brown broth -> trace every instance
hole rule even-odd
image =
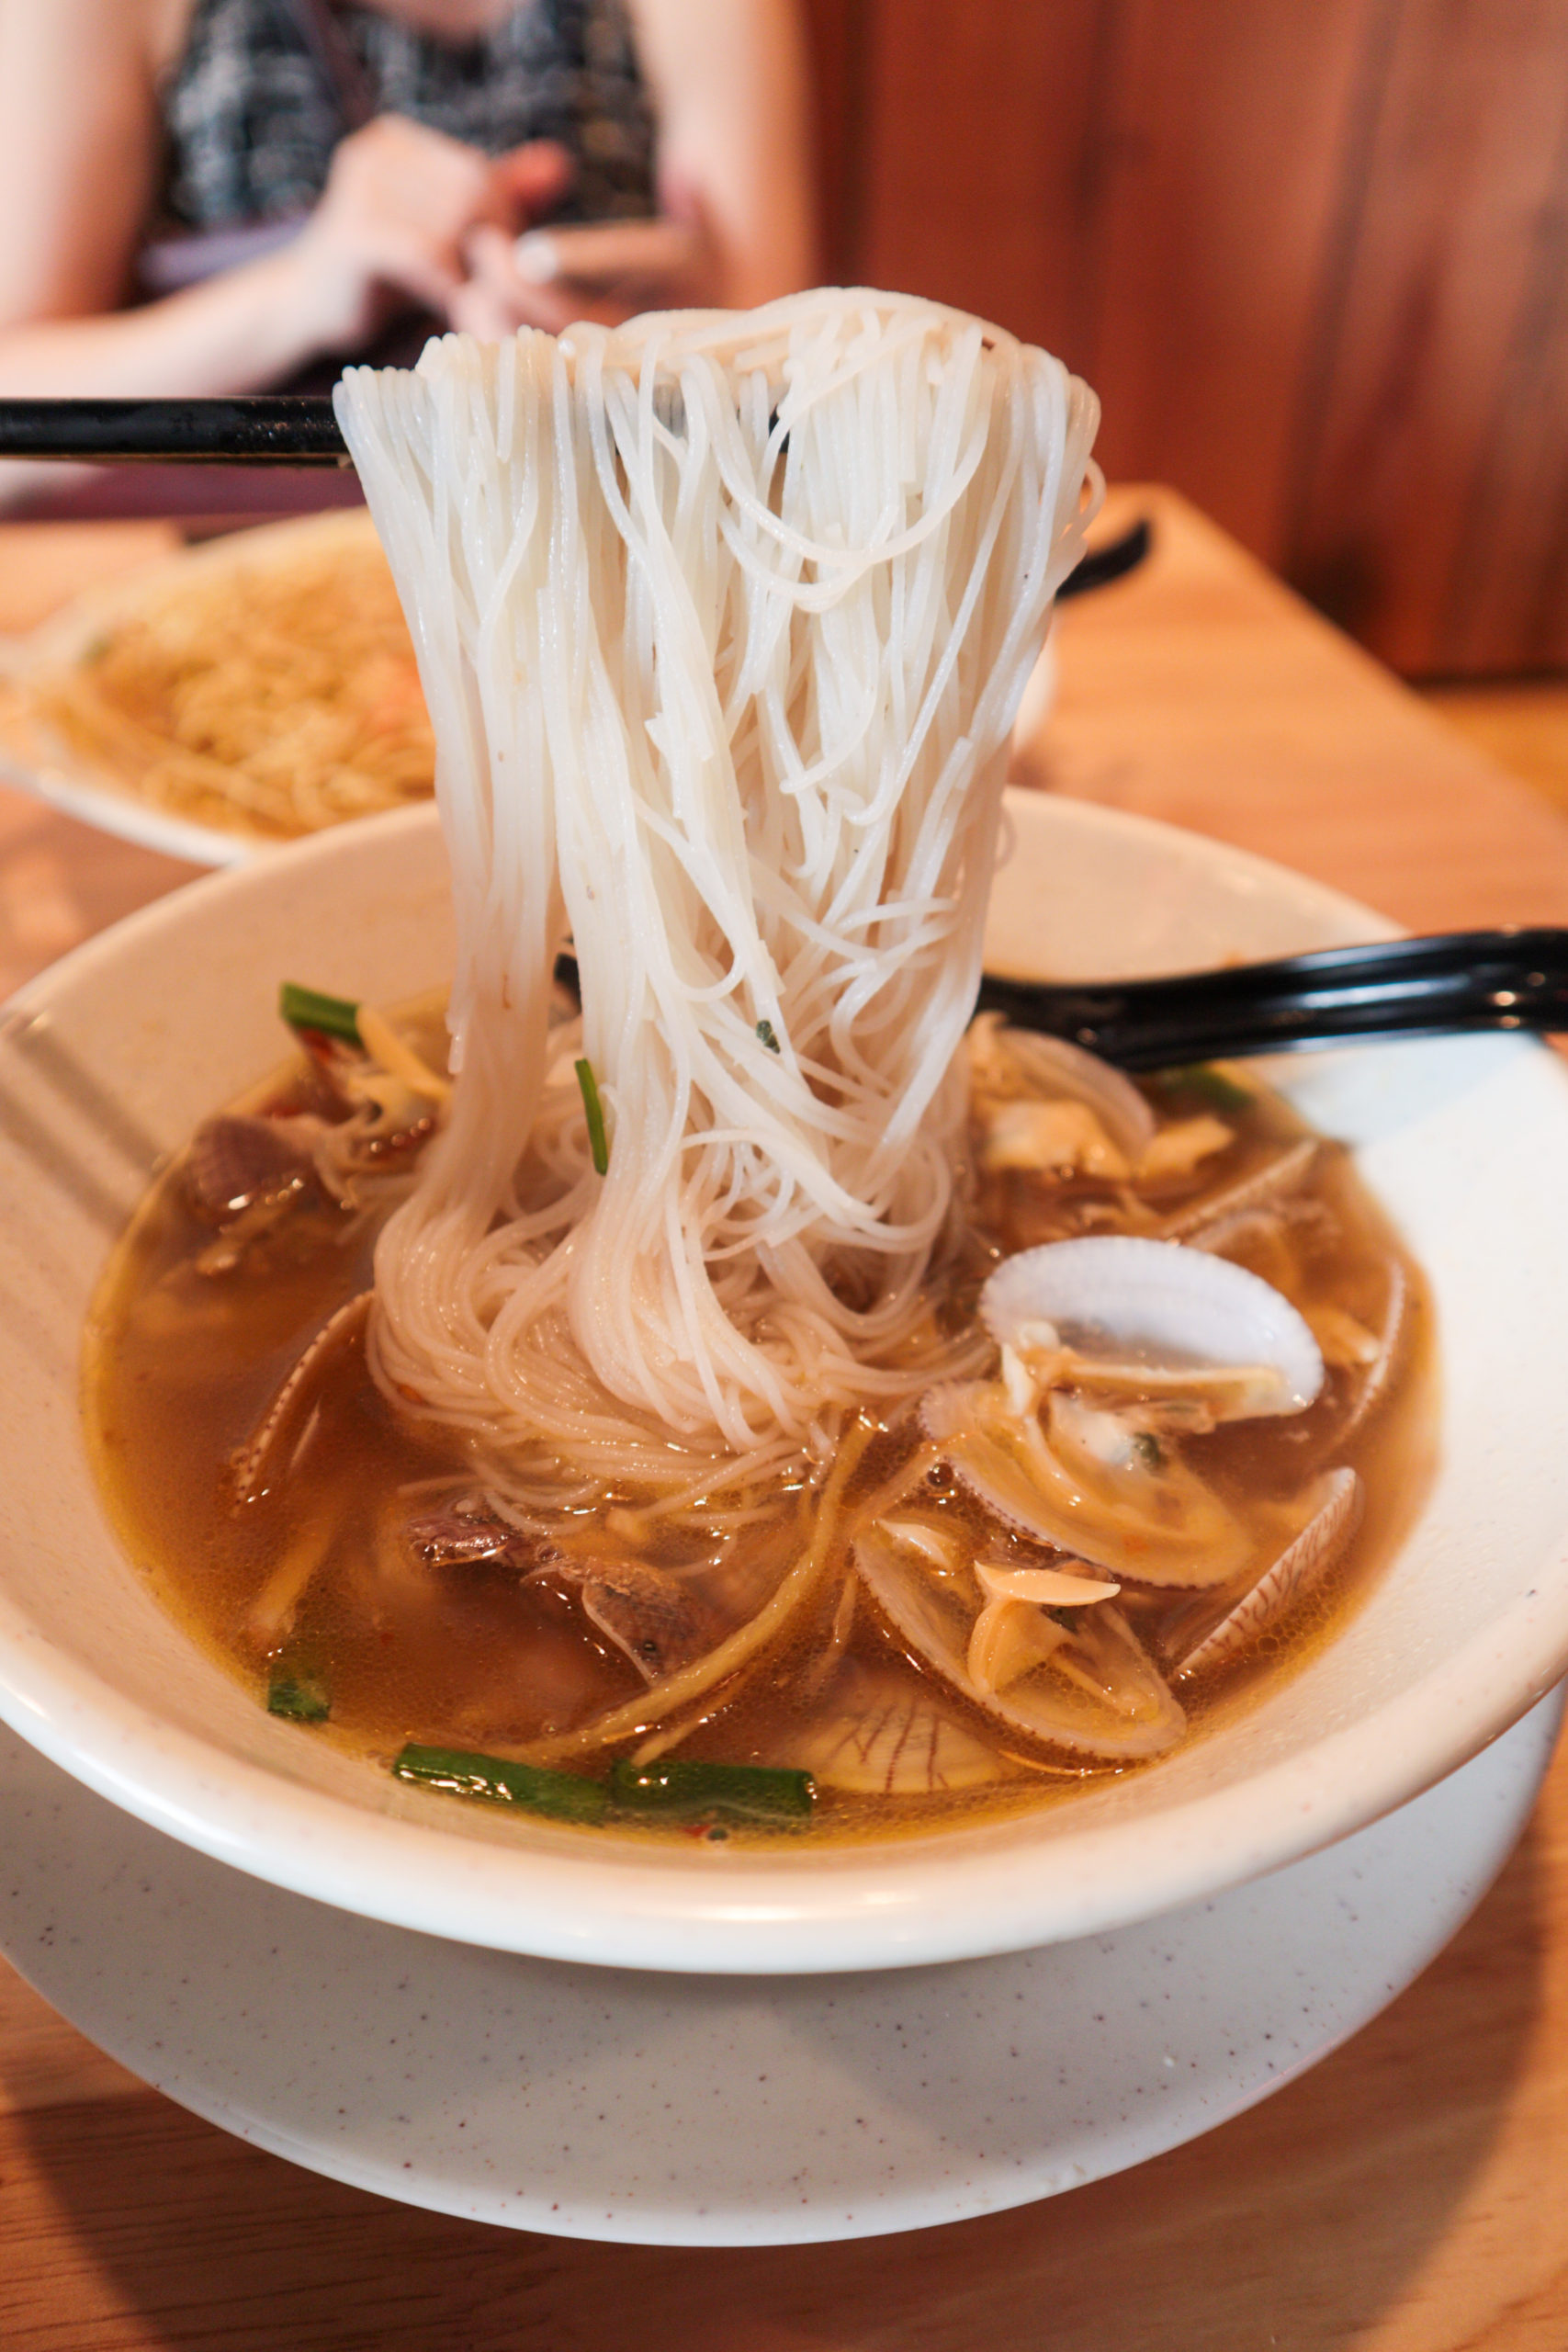
[[[300,1731],[389,1761],[405,1741],[505,1754],[564,1733],[642,1692],[638,1672],[583,1613],[576,1589],[558,1576],[482,1566],[431,1572],[412,1564],[391,1529],[400,1488],[473,1486],[472,1464],[450,1433],[394,1409],[371,1382],[360,1350],[318,1395],[319,1419],[287,1487],[236,1507],[231,1465],[314,1329],[368,1282],[372,1232],[328,1207],[300,1212],[220,1278],[195,1269],[212,1231],[191,1216],[176,1164],[154,1188],[112,1260],[88,1325],[85,1411],[102,1484],[123,1541],[172,1613],[265,1702],[268,1674],[276,1666],[331,1688],[331,1722]],[[1329,1638],[1413,1519],[1429,1478],[1435,1381],[1426,1292],[1344,1152],[1325,1146],[1311,1190],[1320,1206],[1300,1230],[1297,1303],[1330,1298],[1369,1326],[1379,1320],[1392,1256],[1405,1265],[1412,1304],[1395,1388],[1342,1453],[1327,1444],[1344,1392],[1338,1374],[1309,1411],[1285,1419],[1231,1424],[1185,1442],[1187,1459],[1237,1509],[1300,1488],[1309,1467],[1350,1463],[1365,1482],[1365,1513],[1354,1543],[1328,1577],[1242,1661],[1196,1675],[1179,1689],[1193,1737],[1218,1727]],[[810,1833],[862,1838],[1057,1799],[1111,1772],[1149,1767],[1098,1764],[1010,1736],[916,1662],[862,1591],[841,1648],[840,1672],[885,1689],[934,1690],[947,1716],[1001,1754],[1001,1777],[985,1787],[887,1798],[822,1785]],[[812,1681],[832,1644],[846,1549],[840,1542],[830,1570],[787,1634],[731,1692],[721,1687],[679,1753],[735,1763],[794,1764],[819,1699]],[[977,1182],[973,1211],[987,1252],[1107,1226],[1115,1186],[1007,1175]],[[1306,1131],[1285,1104],[1261,1092],[1227,1119],[1238,1135],[1222,1167],[1168,1187],[1140,1216],[1176,1214],[1185,1199],[1235,1180]],[[795,1492],[739,1545],[733,1611],[761,1605],[799,1549],[812,1498]],[[286,1636],[246,1635],[247,1616],[283,1556],[302,1544],[323,1555]],[[880,1487],[913,1440],[876,1437],[845,1496],[850,1506]],[[1180,1596],[1132,1598],[1127,1613],[1157,1657],[1164,1627],[1194,1604]],[[921,1509],[964,1524],[978,1515],[967,1498],[940,1480],[922,1492]],[[612,1544],[597,1515],[579,1514],[558,1530],[565,1550]],[[669,1536],[646,1555],[652,1566],[691,1566],[699,1538]],[[1268,1278],[1279,1272],[1267,1246],[1234,1252]],[[1171,1116],[1201,1106],[1154,1088],[1151,1098]],[[978,1279],[973,1250],[954,1303],[960,1311]],[[564,1770],[603,1771],[604,1758],[563,1758]]]

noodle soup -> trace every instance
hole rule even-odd
[[[419,650],[457,915],[448,1055],[378,1011],[285,988],[282,1010],[310,1055],[279,1102],[209,1123],[138,1227],[95,1328],[98,1442],[134,1544],[302,1736],[366,1741],[405,1780],[587,1824],[669,1822],[717,1834],[917,1826],[1168,1755],[1198,1708],[1325,1611],[1392,1510],[1380,1486],[1362,1545],[1363,1453],[1405,1444],[1391,1392],[1419,1287],[1330,1153],[1220,1073],[1193,1074],[1153,1101],[1083,1055],[981,1024],[970,1034],[1012,717],[1096,499],[1094,395],[1051,357],[964,315],[899,296],[827,289],[749,314],[675,314],[494,346],[448,337],[412,372],[350,370],[337,408]]]
[[[928,1291],[933,1361],[973,1375],[935,1393],[976,1392],[964,1420],[936,1441],[919,1367],[900,1404],[847,1419],[838,1450],[816,1464],[714,1479],[706,1494],[623,1480],[583,1495],[520,1490],[516,1462],[388,1396],[370,1376],[356,1314],[379,1228],[429,1138],[419,1099],[368,1057],[313,1032],[314,1055],[229,1122],[215,1121],[158,1186],[111,1266],[91,1329],[87,1399],[95,1453],[127,1545],[195,1635],[309,1736],[343,1742],[445,1786],[505,1798],[505,1767],[523,1764],[522,1803],[598,1818],[597,1791],[623,1790],[606,1817],[625,1828],[661,1819],[715,1835],[878,1836],[1058,1798],[1223,1722],[1327,1634],[1418,1504],[1430,1419],[1420,1282],[1345,1159],[1240,1072],[1194,1071],[1142,1089],[987,1022],[972,1041],[963,1202]],[[1032,1252],[1113,1232],[1252,1271],[1300,1307],[1326,1360],[1321,1392],[1299,1412],[1219,1418],[1202,1390],[1151,1376],[1111,1397],[1093,1367],[1061,1370],[1052,1393],[1125,1429],[1145,1456],[1124,1480],[1120,1534],[1138,1534],[1139,1492],[1178,1468],[1201,1493],[1193,1531],[1223,1574],[1178,1561],[1175,1584],[1097,1566],[1004,1514],[976,1488],[962,1437],[983,1421],[1002,1351],[976,1319],[976,1298]],[[1215,1635],[1311,1532],[1326,1494],[1333,1526],[1280,1604],[1216,1644]],[[948,1593],[962,1640],[921,1644],[906,1596],[933,1582]],[[377,1089],[408,1125],[394,1138],[348,1144]],[[1147,1106],[1138,1168],[1111,1136],[1123,1094]],[[302,1122],[338,1138],[333,1175],[298,1158]],[[581,1035],[564,1005],[553,1031],[563,1092]],[[430,1017],[389,1024],[416,1057],[435,1050]],[[1018,1652],[1033,1619],[1062,1638],[1043,1658]],[[1209,1501],[1243,1545],[1224,1570]],[[1039,1576],[1061,1578],[1045,1610],[1029,1593]],[[1334,1517],[1347,1478],[1359,1509]]]

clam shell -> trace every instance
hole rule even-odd
[[[246,1505],[266,1491],[275,1476],[288,1467],[304,1430],[313,1393],[328,1363],[346,1360],[357,1346],[362,1348],[374,1294],[367,1289],[340,1306],[310,1340],[275,1395],[251,1439],[231,1457],[231,1470],[236,1502]]]
[[[810,1770],[820,1784],[856,1793],[902,1795],[938,1794],[977,1787],[1000,1777],[997,1754],[933,1698],[899,1677],[859,1669],[840,1676],[833,1688],[834,1709],[791,1740],[788,1761]]]
[[[1303,1295],[1304,1284],[1304,1250],[1315,1241],[1332,1235],[1334,1221],[1326,1208],[1308,1196],[1236,1210],[1186,1236],[1186,1245],[1237,1262],[1292,1299]],[[1315,1317],[1308,1317],[1316,1336],[1322,1339]]]
[[[1135,1385],[1141,1374],[1151,1387],[1180,1386],[1182,1374],[1198,1383],[1205,1373],[1256,1368],[1267,1374],[1224,1406],[1204,1393],[1221,1419],[1292,1413],[1305,1408],[1321,1390],[1325,1374],[1321,1351],[1304,1318],[1282,1295],[1238,1264],[1179,1243],[1126,1236],[1090,1236],[1026,1250],[1003,1261],[980,1290],[978,1313],[999,1345],[1025,1348],[1032,1327],[1048,1325],[1087,1363],[1118,1368],[1122,1385]]]
[[[1344,1466],[1325,1473],[1310,1491],[1308,1521],[1240,1601],[1183,1657],[1176,1670],[1179,1679],[1240,1654],[1322,1577],[1344,1551],[1359,1523],[1362,1506],[1362,1485],[1355,1470]]]
[[[560,1558],[551,1565],[568,1581],[580,1583],[583,1611],[627,1658],[649,1685],[665,1679],[716,1646],[724,1630],[716,1611],[681,1579],[653,1566],[629,1560]]]
[[[921,1403],[922,1425],[962,1487],[1003,1523],[1040,1543],[1117,1576],[1156,1586],[1197,1589],[1227,1583],[1244,1566],[1250,1549],[1245,1528],[1172,1451],[1158,1470],[1130,1476],[1063,1461],[1038,1423],[1015,1422],[998,1410],[996,1384],[950,1384],[929,1391]],[[1053,1423],[1069,1420],[1067,1398],[1052,1398]]]
[[[928,1566],[874,1527],[863,1532],[854,1544],[854,1566],[895,1629],[942,1679],[992,1719],[1028,1738],[1082,1754],[1125,1761],[1161,1754],[1179,1740],[1185,1727],[1184,1713],[1113,1602],[1085,1610],[1066,1640],[1034,1668],[999,1692],[979,1690],[968,1673],[966,1658],[978,1610],[974,1578],[934,1577]]]
[[[206,1121],[192,1140],[185,1170],[186,1196],[195,1214],[208,1224],[221,1227],[265,1199],[281,1203],[302,1187],[314,1171],[310,1152],[291,1125],[267,1117],[226,1114]]]
[[[547,1539],[521,1530],[485,1512],[463,1510],[449,1506],[419,1514],[406,1522],[401,1531],[404,1546],[420,1565],[440,1570],[489,1564],[531,1572],[559,1560],[558,1550]]]
[[[1389,1289],[1378,1337],[1378,1352],[1366,1371],[1345,1419],[1336,1434],[1336,1445],[1343,1444],[1364,1425],[1382,1403],[1389,1388],[1393,1373],[1403,1348],[1410,1306],[1410,1283],[1404,1267],[1397,1259],[1389,1260]]]
[[[1286,1147],[1273,1158],[1215,1192],[1187,1203],[1166,1220],[1160,1229],[1161,1238],[1187,1241],[1237,1213],[1279,1202],[1301,1188],[1322,1148],[1319,1138],[1307,1136]]]

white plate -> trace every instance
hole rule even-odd
[[[678,1978],[574,1967],[466,1948],[357,1919],[231,1871],[133,1822],[0,1733],[0,1946],[45,1996],[123,2064],[207,2120],[309,2168],[400,2200],[485,2222],[576,2237],[716,2246],[879,2235],[1015,2206],[1125,2168],[1196,2136],[1280,2087],[1367,2022],[1427,1963],[1481,1897],[1529,1815],[1562,1712],[1560,1693],[1436,1791],[1325,1854],[1163,1920],[1077,1943],[932,1970],[802,1979]]]
[[[181,819],[142,798],[105,762],[73,746],[26,704],[33,682],[73,664],[95,639],[186,585],[243,567],[289,567],[304,556],[341,544],[356,550],[376,535],[367,511],[357,507],[260,526],[176,554],[85,591],[28,636],[0,640],[0,779],[85,823],[162,854],[213,868],[243,864],[282,846],[275,837],[250,832],[238,817],[231,830]]]

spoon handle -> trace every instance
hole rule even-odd
[[[1568,930],[1540,928],[1452,933],[1324,951],[1270,962],[1124,982],[1041,984],[987,974],[981,984],[976,1010],[999,1012],[1013,1024],[1064,1037],[1129,1070],[1149,1070],[1198,1061],[1367,1039],[1499,1029],[1568,1032]]]

